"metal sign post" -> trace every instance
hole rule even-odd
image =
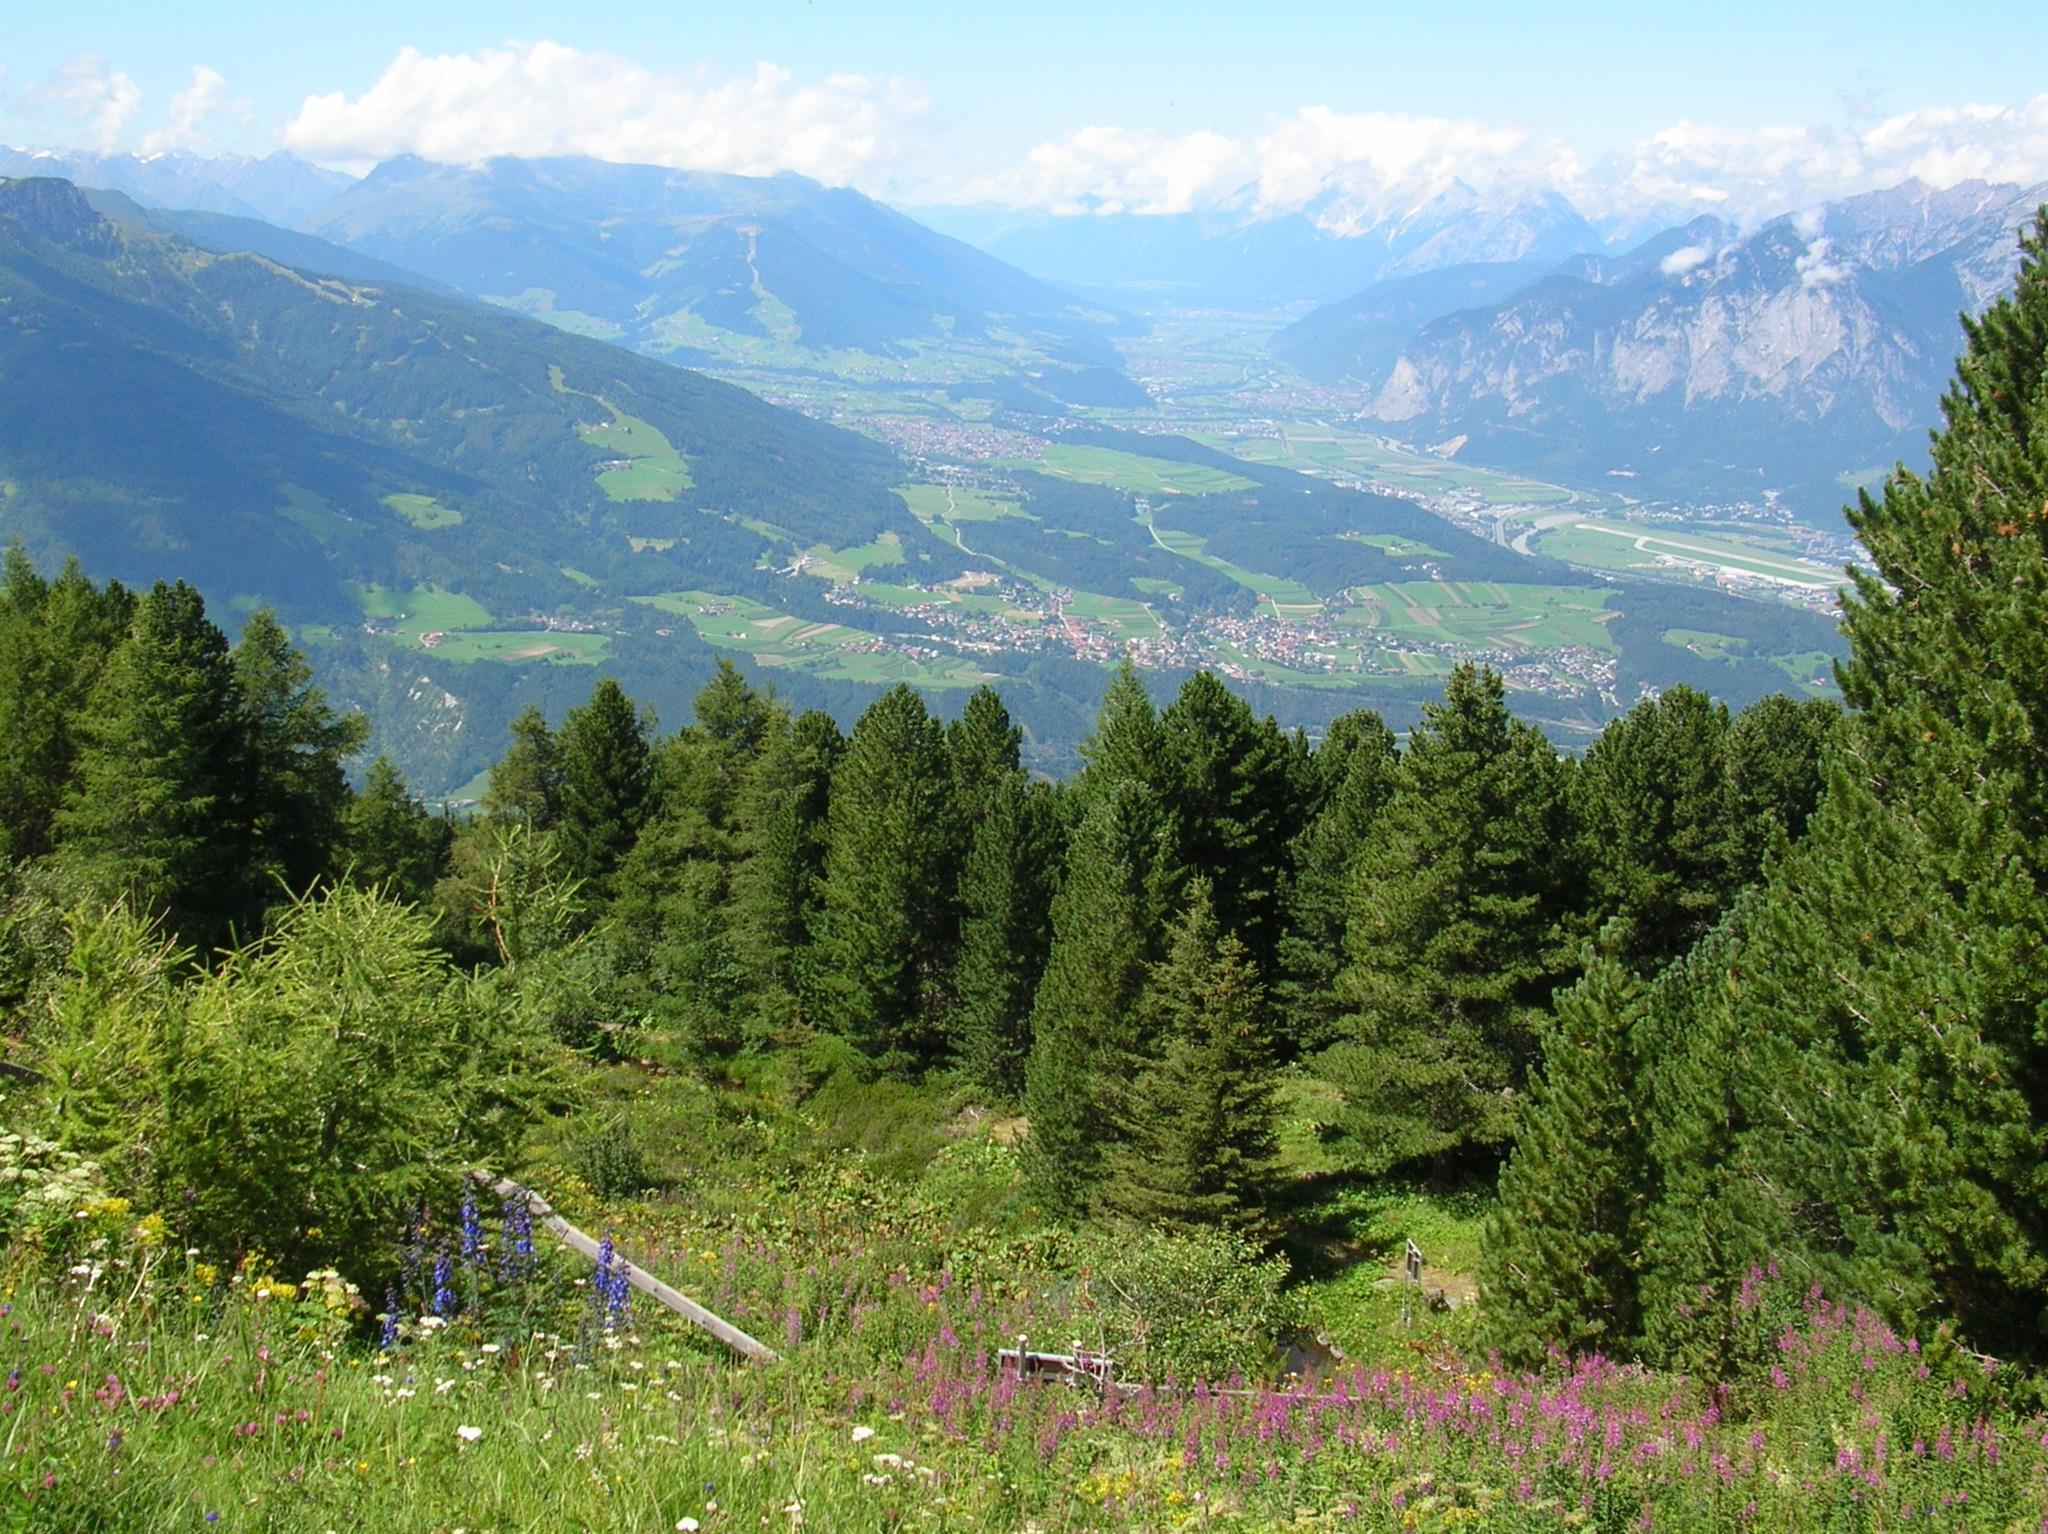
[[[1405,1328],[1413,1325],[1415,1299],[1422,1293],[1424,1261],[1423,1253],[1411,1237],[1405,1243],[1402,1319]]]

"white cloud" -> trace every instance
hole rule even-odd
[[[1363,215],[1396,194],[1433,194],[1457,178],[1491,181],[1512,165],[1532,174],[1570,157],[1559,145],[1536,145],[1525,131],[1476,121],[1389,113],[1341,113],[1316,105],[1274,122],[1267,132],[1250,141],[1206,131],[1175,135],[1107,126],[1087,127],[1033,148],[1020,167],[973,181],[960,188],[958,201],[990,201],[1062,212],[1107,211],[1172,214],[1225,206],[1268,212],[1295,210],[1319,202],[1325,222],[1340,226]]]
[[[2048,93],[2019,106],[1928,107],[1860,127],[1770,125],[1742,130],[1682,120],[1590,165],[1569,146],[1521,127],[1473,119],[1307,108],[1273,121],[1265,132],[1249,140],[1205,132],[1175,136],[1111,126],[1093,126],[1038,145],[1019,166],[960,186],[951,200],[985,200],[1063,212],[1115,209],[1174,214],[1214,207],[1273,213],[1310,208],[1329,227],[1346,228],[1436,193],[1458,179],[1477,189],[1553,186],[1593,217],[1627,216],[1650,208],[1674,220],[1707,210],[1742,223],[1918,177],[1939,187],[1974,178],[2030,184],[2048,178]]]
[[[169,119],[164,127],[145,135],[140,146],[143,153],[150,154],[178,149],[199,150],[207,146],[202,124],[217,113],[225,112],[246,124],[253,116],[252,104],[245,99],[229,100],[226,79],[216,71],[206,66],[193,66],[191,86],[173,95]]]
[[[1638,143],[1632,151],[1597,168],[1577,195],[1592,212],[1650,202],[1753,219],[1822,201],[1893,186],[1914,177],[1941,188],[1972,178],[2029,185],[2048,178],[2048,93],[2019,106],[1924,107],[1859,129],[1777,125],[1742,132],[1682,121]]]
[[[1800,275],[1802,288],[1809,290],[1841,282],[1851,274],[1848,264],[1831,262],[1827,259],[1830,253],[1832,241],[1824,236],[1813,241],[1795,263],[1795,269]]]
[[[405,48],[361,96],[336,93],[308,97],[282,133],[285,147],[318,160],[364,163],[408,153],[443,162],[472,163],[496,156],[588,155],[611,161],[760,174],[790,169],[833,184],[847,184],[895,154],[905,126],[925,111],[923,98],[905,82],[841,74],[802,85],[786,70],[764,61],[750,75],[727,79],[656,73],[628,58],[544,42],[507,44],[478,52],[430,56]]]
[[[17,110],[32,121],[57,119],[75,131],[82,129],[93,146],[101,152],[112,152],[141,108],[142,92],[127,74],[111,68],[103,55],[82,52],[66,62],[48,81],[25,92]]]
[[[1705,263],[1714,252],[1706,245],[1690,245],[1671,252],[1658,264],[1662,274],[1674,276],[1688,272]]]

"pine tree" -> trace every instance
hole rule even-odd
[[[1164,793],[1162,742],[1159,719],[1136,668],[1127,659],[1120,662],[1105,693],[1092,732],[1079,748],[1083,766],[1074,786],[1081,812],[1119,782],[1132,781],[1144,784],[1156,794]]]
[[[1040,784],[996,800],[974,828],[960,878],[961,933],[951,1028],[955,1050],[967,1077],[992,1092],[1015,1099],[1022,1091],[1030,1043],[1030,1016],[1051,943],[1050,896],[1060,858],[1061,810],[1052,791]]]
[[[947,727],[948,757],[952,772],[955,813],[962,827],[969,830],[995,805],[1021,794],[1025,779],[1020,756],[1022,735],[994,690],[983,685],[972,693],[960,717]]]
[[[1133,1013],[1170,904],[1168,891],[1175,881],[1167,819],[1148,788],[1126,779],[1095,794],[1069,846],[1064,878],[1051,906],[1051,951],[1032,1006],[1024,1101],[1030,1127],[1024,1150],[1027,1175],[1044,1206],[1061,1217],[1082,1214],[1101,1182],[1115,1130],[1105,1111],[1112,1081],[1120,1080],[1137,1043]]]
[[[834,720],[821,711],[807,711],[795,720],[772,725],[741,791],[736,812],[736,842],[742,857],[731,882],[734,950],[758,1004],[785,1014],[806,989],[805,955],[818,905],[824,869],[831,780],[846,745]]]
[[[1799,700],[1775,693],[1746,708],[1734,721],[1729,742],[1731,785],[1737,819],[1744,831],[1739,874],[1745,884],[1761,876],[1767,851],[1780,835],[1791,841],[1803,836],[1825,786],[1824,753],[1844,715],[1838,705],[1829,699]]]
[[[1020,758],[1021,733],[993,690],[978,688],[947,735],[955,814],[967,840],[958,883],[959,938],[950,1031],[952,1047],[968,1077],[990,1091],[1012,1096],[1021,1090],[1030,1008],[1049,940],[1048,903],[1056,812],[1048,794],[1028,792]]]
[[[182,583],[154,586],[137,604],[128,637],[114,652],[96,686],[81,726],[76,765],[56,827],[60,858],[98,888],[126,896],[140,913],[161,918],[182,943],[204,949],[225,942],[255,915],[248,875],[251,840],[241,798],[241,775],[247,751],[226,637],[206,617],[200,594]]]
[[[1534,1059],[1536,1023],[1553,990],[1573,975],[1579,890],[1563,770],[1547,741],[1507,712],[1502,681],[1490,671],[1463,664],[1450,677],[1443,704],[1429,706],[1397,773],[1395,788],[1354,868],[1340,994],[1347,1004],[1343,1039],[1322,1057],[1322,1068],[1346,1097],[1336,1128],[1363,1171],[1466,1150],[1496,1154],[1512,1136],[1514,1096]]]
[[[1236,937],[1219,929],[1208,886],[1198,879],[1191,884],[1188,906],[1168,934],[1166,955],[1151,969],[1134,1021],[1144,1051],[1129,1087],[1113,1098],[1121,1135],[1101,1197],[1105,1208],[1137,1224],[1174,1230],[1219,1227],[1263,1233],[1274,1181],[1276,1096],[1262,990],[1248,951]]]
[[[610,894],[613,871],[630,850],[655,806],[651,719],[644,717],[615,681],[606,677],[596,685],[587,704],[569,711],[560,736],[560,828],[568,871],[586,884],[590,893],[601,899]]]
[[[348,804],[345,850],[356,883],[385,891],[395,899],[425,905],[445,871],[453,836],[452,824],[445,818],[433,815],[421,801],[410,794],[400,773],[387,757],[380,755],[370,766],[363,785]]]
[[[1588,752],[1574,784],[1598,919],[1615,924],[1604,935],[1624,964],[1651,972],[1688,950],[1715,922],[1742,883],[1748,832],[1739,819],[1730,756],[1730,726],[1725,707],[1691,688],[1681,686],[1638,704],[1627,716],[1610,724]]]
[[[33,858],[50,852],[54,822],[65,796],[91,691],[113,650],[124,639],[133,615],[133,598],[116,583],[96,589],[73,559],[53,582],[42,580],[18,543],[7,549],[0,579],[0,860]]]
[[[915,691],[899,683],[863,712],[832,778],[824,878],[816,926],[817,982],[823,1022],[885,1069],[906,1069],[933,1063],[941,1053],[957,927],[952,898],[958,840],[944,730]]]
[[[540,708],[529,703],[513,721],[510,729],[512,744],[491,769],[483,804],[492,819],[502,822],[519,822],[541,831],[553,829],[561,820],[562,771],[559,745]]]
[[[312,681],[312,668],[268,609],[252,614],[232,655],[236,696],[247,759],[243,782],[259,885],[273,884],[294,895],[306,893],[330,868],[343,843],[350,793],[342,764],[368,740],[368,719],[360,714],[337,716]]]
[[[1277,950],[1278,977],[1272,990],[1282,1059],[1323,1048],[1335,1040],[1342,1008],[1336,989],[1341,966],[1351,870],[1392,790],[1398,759],[1393,733],[1375,713],[1362,711],[1340,716],[1308,763],[1305,798],[1312,807],[1311,818],[1292,848],[1293,871],[1282,889],[1283,931]]]
[[[1633,1051],[1636,1004],[1630,977],[1620,963],[1605,957],[1593,964],[1576,987],[1559,995],[1554,1016],[1543,1033],[1543,1064],[1521,1106],[1513,1154],[1501,1174],[1497,1203],[1489,1217],[1480,1273],[1488,1333],[1504,1357],[1517,1366],[1538,1367],[1550,1349],[1628,1354],[1637,1335],[1635,1279],[1647,1155],[1634,1099],[1640,1074]]]
[[[1244,943],[1261,977],[1271,972],[1280,925],[1276,906],[1289,843],[1299,826],[1291,752],[1285,737],[1271,718],[1259,722],[1248,705],[1209,671],[1192,675],[1159,719],[1160,781],[1180,837],[1180,857],[1190,874],[1210,881],[1217,920]]]

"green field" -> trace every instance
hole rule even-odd
[[[417,529],[432,531],[461,524],[463,518],[460,512],[443,506],[433,497],[417,494],[403,493],[387,495],[382,498],[382,503]]]
[[[903,681],[930,688],[971,687],[993,678],[963,658],[944,655],[924,661],[893,650],[877,650],[878,636],[847,625],[806,621],[750,600],[697,591],[682,591],[633,598],[636,602],[685,618],[708,644],[745,653],[759,665],[797,670],[826,679],[885,684]]]
[[[840,584],[848,584],[859,580],[865,571],[875,566],[897,566],[906,563],[897,533],[886,531],[869,544],[836,550],[820,543],[805,552],[810,556],[804,573]]]
[[[949,488],[941,485],[920,484],[897,487],[896,494],[903,499],[913,514],[926,523],[991,521],[1008,516],[1027,516],[1017,502],[976,491]]]
[[[390,620],[398,632],[416,637],[421,633],[467,629],[487,629],[495,621],[492,615],[473,599],[437,586],[421,586],[401,591],[375,584],[365,586],[352,584],[350,588],[366,620]]]
[[[1559,587],[1513,583],[1424,581],[1382,584],[1357,589],[1336,618],[1341,627],[1385,633],[1389,636],[1491,648],[1538,650],[1575,646],[1612,654],[1617,649],[1606,630],[1612,591],[1589,587]]]
[[[1272,605],[1277,614],[1288,616],[1311,615],[1323,611],[1323,603],[1312,591],[1294,580],[1248,570],[1206,553],[1206,539],[1188,532],[1160,527],[1149,516],[1144,519],[1157,543],[1173,552],[1214,569],[1256,593]]]
[[[615,417],[610,423],[578,428],[583,441],[611,455],[614,463],[598,472],[598,486],[614,501],[675,501],[681,492],[694,487],[687,461],[650,422],[625,414],[601,398],[597,400]]]
[[[1065,605],[1065,611],[1076,618],[1108,630],[1120,641],[1163,637],[1164,628],[1144,604],[1127,598],[1112,597],[1086,592],[1076,592]]]
[[[1257,488],[1254,481],[1224,470],[1145,456],[1108,448],[1056,442],[1047,445],[1037,460],[1013,460],[1004,466],[1094,484],[1110,486],[1140,494],[1202,495]]]
[[[559,567],[563,575],[585,588],[595,588],[600,584],[596,577],[575,567],[565,565]]]
[[[1429,544],[1391,534],[1357,534],[1355,541],[1379,548],[1393,557],[1409,557],[1430,556],[1442,558],[1449,557],[1444,551]]]

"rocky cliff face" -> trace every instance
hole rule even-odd
[[[1957,312],[1980,309],[2010,282],[2017,265],[2016,232],[2048,190],[1964,185],[1941,193],[1913,184],[1777,222],[1738,241],[1710,219],[1668,233],[1620,257],[1580,258],[1491,306],[1443,314],[1420,328],[1378,376],[1370,415],[1425,441],[1467,435],[1472,455],[1558,471],[1639,479],[1650,494],[1713,496],[1776,490],[1828,514],[1844,495],[1843,477],[1918,457],[1961,340]]]

